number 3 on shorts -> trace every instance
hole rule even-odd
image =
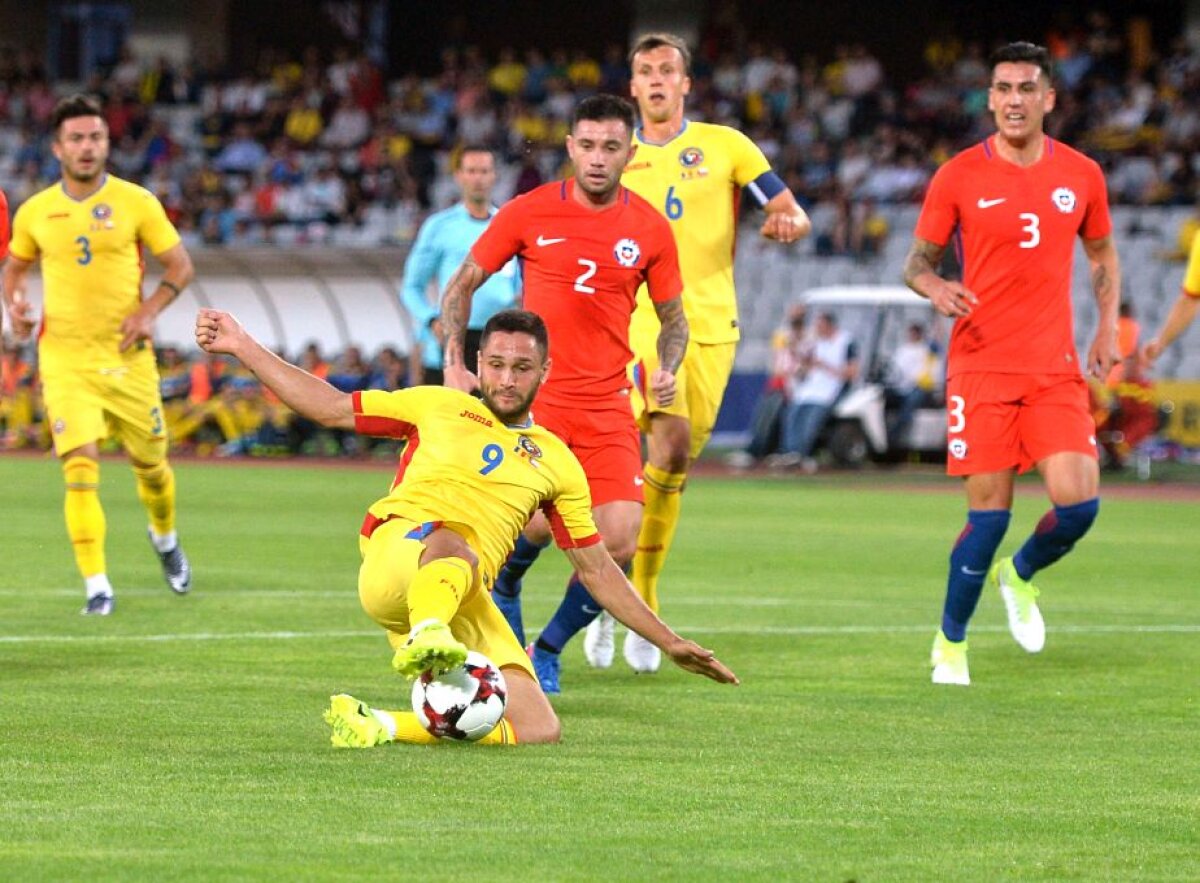
[[[962,431],[965,427],[965,400],[962,396],[956,395],[951,395],[948,400],[948,415],[949,419],[947,428],[949,433],[957,433]]]

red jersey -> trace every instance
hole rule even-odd
[[[638,287],[645,281],[652,300],[660,302],[679,296],[683,289],[675,242],[668,222],[650,203],[620,185],[615,203],[597,212],[582,205],[573,197],[574,180],[547,183],[514,199],[502,207],[470,250],[475,261],[487,272],[497,272],[513,255],[522,257],[524,286],[523,307],[540,315],[547,325],[553,365],[538,398],[545,401],[584,405],[617,397],[629,388],[626,367],[632,357],[629,341],[629,326]]]
[[[955,247],[963,268],[963,285],[980,299],[970,315],[954,322],[947,363],[947,376],[974,371],[1032,374],[1081,374],[1074,342],[1071,284],[1076,235],[1091,241],[1108,235],[1112,228],[1105,181],[1097,162],[1048,137],[1042,158],[1027,169],[1000,158],[991,138],[956,155],[936,172],[930,184],[914,235],[944,247],[955,233]]]
[[[9,248],[10,232],[8,206],[6,198],[2,190],[0,193],[0,261],[4,260],[8,257]]]

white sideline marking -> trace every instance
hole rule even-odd
[[[825,598],[795,598],[734,596],[716,597],[712,596],[692,597],[681,596],[670,598],[670,606],[700,606],[727,605],[741,607],[859,607],[900,606],[917,608],[929,606],[919,601],[892,601]],[[349,599],[356,602],[357,588],[349,585],[346,589],[327,590],[259,589],[223,589],[215,593],[198,592],[197,597],[227,601],[247,598],[264,599]],[[32,591],[18,589],[0,588],[0,597],[36,594],[42,596],[83,597],[81,588],[57,588]],[[168,597],[168,592],[159,588],[118,588],[116,597]],[[547,593],[530,593],[529,597],[547,598]]]
[[[143,643],[201,641],[230,641],[327,639],[334,638],[383,638],[383,630],[237,632],[225,633],[186,633],[143,635],[18,635],[0,636],[0,644],[56,643]],[[927,624],[917,625],[786,626],[737,627],[731,626],[682,626],[677,629],[683,635],[730,634],[785,636],[830,636],[867,634],[880,635],[922,634],[931,632],[935,627]],[[1058,625],[1046,629],[1050,634],[1095,635],[1160,633],[1200,634],[1200,624],[1122,625]],[[979,626],[971,627],[971,633],[1007,633],[1007,626]]]

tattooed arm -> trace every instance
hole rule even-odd
[[[1090,277],[1099,312],[1097,333],[1088,353],[1086,369],[1095,377],[1105,378],[1120,358],[1117,342],[1117,327],[1121,282],[1118,256],[1113,239],[1110,235],[1099,239],[1083,240],[1084,249],[1090,266]]]
[[[904,264],[904,282],[916,293],[927,298],[940,314],[953,318],[967,316],[978,301],[976,296],[957,281],[947,280],[938,275],[937,271],[945,251],[945,247],[915,236]]]
[[[683,308],[681,295],[664,302],[653,302],[661,325],[657,341],[657,352],[659,360],[659,367],[650,379],[650,386],[660,406],[669,406],[675,398],[675,376],[684,357],[688,343],[689,329]]]
[[[467,366],[464,362],[465,337],[470,314],[473,294],[487,279],[491,274],[485,271],[469,253],[448,284],[442,298],[440,321],[442,334],[444,383],[448,386],[470,392],[478,387],[478,379],[472,370],[477,366]]]

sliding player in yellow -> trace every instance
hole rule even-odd
[[[67,529],[86,588],[85,614],[108,615],[115,605],[114,592],[107,575],[105,551],[106,519],[99,499],[99,441],[113,433],[131,459],[139,497],[149,517],[149,534],[170,588],[181,595],[190,589],[191,569],[176,536],[175,478],[167,458],[168,441],[151,338],[156,317],[194,277],[191,260],[158,200],[147,190],[105,172],[110,138],[98,104],[83,95],[63,99],[52,112],[53,150],[62,167],[62,181],[28,198],[15,215],[9,259],[4,269],[4,300],[17,335],[27,337],[38,322],[26,293],[28,271],[41,258],[44,300],[38,355],[47,417],[66,482],[65,514]],[[143,245],[163,263],[164,273],[150,298],[142,297]]]
[[[489,595],[495,573],[510,551],[515,538],[537,508],[545,512],[555,538],[597,601],[686,669],[726,684],[738,679],[707,650],[678,636],[644,605],[608,553],[593,522],[587,482],[579,462],[561,440],[533,422],[529,408],[550,366],[546,325],[535,313],[508,309],[494,315],[483,328],[477,373],[482,400],[448,387],[421,386],[404,390],[345,393],[270,353],[227,313],[203,309],[197,317],[196,340],[205,351],[233,354],[291,409],[326,426],[408,441],[389,493],[370,507],[360,535],[359,597],[365,611],[384,628],[395,653],[392,667],[407,677],[463,663],[469,649],[481,652],[503,670],[510,691],[505,717],[483,743],[558,742],[561,726],[533,671],[532,663]],[[392,741],[430,743],[437,740],[422,728],[411,710],[381,711],[340,693],[325,714],[335,747],[365,748]]]

